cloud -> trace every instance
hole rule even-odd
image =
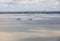
[[[23,1],[19,1],[15,3],[22,4],[32,4],[39,3],[39,0],[34,0],[28,1],[30,0],[27,0]]]
[[[24,2],[16,2],[19,4],[32,4],[32,2],[28,2],[22,1]]]
[[[5,10],[6,9],[8,11],[9,8],[9,11],[57,11],[57,10],[60,10],[59,8],[60,8],[60,4],[58,0],[52,0],[52,1],[51,0],[48,1],[48,0],[0,0],[0,9],[1,7],[4,7],[4,8],[1,8]],[[8,9],[6,9],[5,7],[8,7]],[[11,8],[14,8],[14,9],[11,9]],[[9,4],[7,5],[7,4]],[[10,5],[8,6],[8,5]],[[15,8],[14,7],[15,7]],[[5,8],[5,9],[4,9]],[[1,11],[1,10],[0,11]]]
[[[59,8],[59,2],[57,1],[54,1],[50,2],[48,6],[51,8],[56,8],[54,9]]]
[[[14,1],[12,0],[0,0],[0,3],[12,2]]]
[[[0,7],[8,7],[8,4],[0,4]]]
[[[14,8],[14,5],[10,4],[0,4],[0,8],[6,8],[4,9]]]
[[[13,5],[8,3],[13,2],[13,0],[0,0],[0,8],[4,8],[8,7],[8,9],[11,8],[13,8]]]

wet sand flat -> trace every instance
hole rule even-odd
[[[0,41],[59,41],[60,33],[60,14],[42,14],[36,15],[38,14],[34,15],[30,15],[30,16],[26,14],[27,15],[18,15],[20,14],[15,15],[7,14],[9,15],[5,14],[7,15],[0,15]],[[17,18],[19,18],[24,19],[22,20],[17,20]],[[34,19],[32,20],[27,20],[30,18]],[[5,17],[2,17],[3,16]],[[20,17],[20,16],[21,16],[22,17]],[[33,16],[35,17],[32,17]],[[28,17],[28,18],[27,19],[27,17]]]

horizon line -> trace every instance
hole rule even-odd
[[[60,14],[60,11],[23,11],[19,12],[0,12],[0,14],[37,14],[35,13],[39,14],[42,13],[42,14],[46,13],[47,14],[51,14],[55,13],[56,15],[56,13]]]

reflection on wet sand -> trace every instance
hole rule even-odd
[[[44,16],[49,19],[48,20],[42,20],[40,19],[40,20],[30,20],[30,21],[28,20],[26,21],[26,20],[18,21],[16,20],[16,18],[0,18],[0,41],[59,41],[59,37],[60,37],[60,18],[58,14],[57,16],[55,15],[55,16],[51,15],[51,17],[49,17],[50,15],[48,15],[48,16],[47,15],[43,15],[40,18],[43,17],[44,18]],[[47,16],[47,17],[46,16]],[[56,17],[55,17],[56,16]]]

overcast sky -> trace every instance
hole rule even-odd
[[[60,0],[0,0],[0,12],[3,11],[60,11]]]

